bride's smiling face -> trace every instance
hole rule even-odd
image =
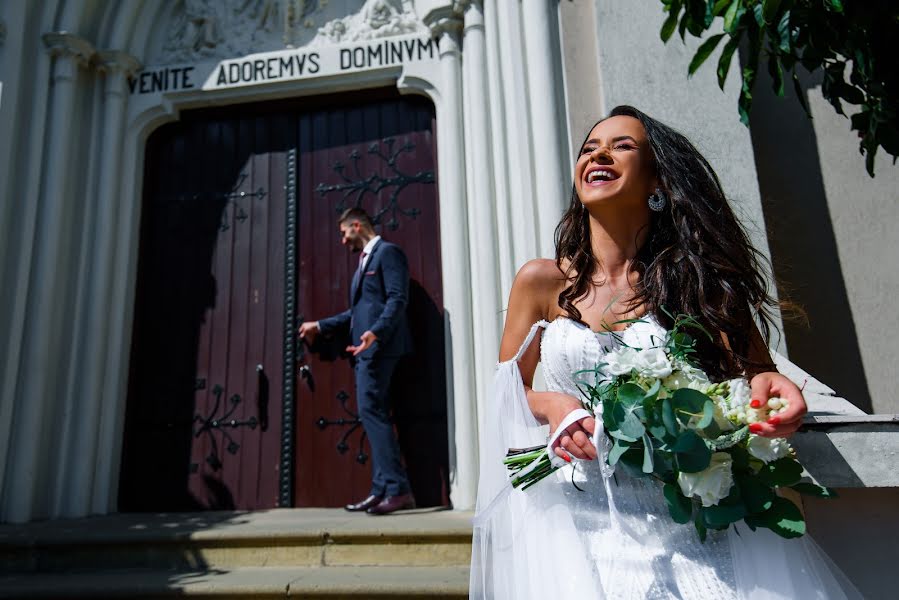
[[[580,200],[588,209],[611,208],[630,210],[648,210],[647,199],[655,187],[655,178],[651,162],[651,152],[644,128],[638,119],[628,116],[615,116],[602,121],[593,128],[581,149],[575,168],[575,186]]]

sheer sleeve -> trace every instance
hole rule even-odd
[[[567,510],[560,486],[544,481],[524,492],[511,488],[503,461],[508,448],[546,445],[547,433],[530,411],[518,363],[520,356],[532,342],[538,329],[547,323],[539,321],[531,330],[522,347],[513,359],[498,364],[495,374],[492,399],[485,421],[481,425],[480,454],[480,473],[473,536],[471,576],[469,594],[472,599],[509,600],[522,598],[579,597],[586,591],[589,598],[603,597],[587,591],[601,589],[585,556],[567,551],[579,546],[577,530]],[[520,569],[521,565],[542,565],[543,568]]]

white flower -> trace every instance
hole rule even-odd
[[[679,473],[677,481],[682,492],[686,497],[698,496],[705,507],[716,505],[719,501],[728,496],[733,483],[733,477],[731,468],[732,462],[730,454],[725,452],[717,452],[712,455],[710,464],[708,468],[698,473]]]
[[[622,375],[629,374],[633,369],[638,368],[638,352],[631,348],[623,347],[607,353],[603,359],[608,364],[603,370],[612,375]]]
[[[790,451],[790,444],[783,438],[768,438],[755,435],[751,435],[748,444],[748,450],[750,454],[766,463],[768,463],[788,455]]]
[[[722,406],[718,402],[714,402],[714,420],[721,431],[729,431],[734,429],[734,425],[728,418]]]
[[[737,378],[728,381],[729,387],[729,394],[726,400],[728,408],[740,409],[745,410],[751,399],[751,388],[748,382],[743,378]]]
[[[673,364],[674,370],[669,376],[665,377],[662,383],[666,387],[671,390],[687,388],[703,391],[707,388],[710,382],[707,376],[702,370],[692,367],[684,361],[675,359]]]
[[[668,331],[663,328],[651,317],[645,317],[640,321],[632,323],[621,335],[621,339],[623,344],[632,348],[646,349],[664,347],[667,341]]]
[[[663,378],[672,374],[672,365],[663,348],[651,348],[637,352],[637,368],[641,375],[657,378]]]

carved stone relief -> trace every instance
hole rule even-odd
[[[414,11],[412,0],[367,0],[361,10],[356,14],[332,20],[320,29],[309,45],[316,46],[352,41],[367,40],[414,33],[426,33],[427,29],[418,18]]]
[[[176,0],[160,27],[149,64],[167,64],[216,60],[293,47],[314,46],[386,37],[428,31],[414,13],[413,0]]]

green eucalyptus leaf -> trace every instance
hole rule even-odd
[[[633,412],[629,412],[621,422],[619,431],[624,435],[635,439],[644,436],[646,429],[644,425],[640,420]]]
[[[710,400],[707,400],[703,405],[701,419],[697,422],[697,427],[704,430],[714,423],[715,407],[714,403]]]
[[[621,440],[627,442],[636,442],[638,438],[626,435],[619,430],[614,430],[609,432],[609,435],[613,438]]]
[[[686,388],[682,388],[675,391],[671,397],[672,404],[677,418],[682,424],[686,425],[693,416],[698,416],[702,414],[704,406],[710,399],[707,395],[697,390]]]
[[[815,484],[810,482],[801,482],[788,487],[802,494],[828,499],[833,499],[839,497],[833,489]]]
[[[688,67],[688,74],[692,76],[695,72],[705,61],[718,45],[725,35],[726,34],[718,34],[705,41],[698,49]]]
[[[703,522],[701,518],[696,518],[694,522],[695,527],[700,540],[703,543],[705,543],[707,536],[707,529]]]
[[[692,473],[700,472],[708,467],[710,463],[712,452],[699,435],[690,429],[681,433],[672,447],[675,457],[675,463],[678,470],[683,472]]]
[[[658,394],[661,389],[661,380],[656,379],[653,385],[646,391],[644,395],[644,399],[655,400]],[[644,407],[646,406],[644,402]]]
[[[690,521],[692,517],[692,501],[681,494],[679,487],[670,483],[663,485],[663,494],[666,500],[671,518],[677,523],[684,524]]]
[[[644,443],[643,451],[644,455],[643,457],[642,472],[648,474],[653,473],[654,469],[653,452],[653,444],[648,434],[644,433],[643,438],[643,445]]]
[[[761,481],[773,487],[782,487],[795,485],[801,480],[803,469],[800,463],[791,457],[784,457],[767,464],[759,471],[758,476]]]
[[[666,429],[670,435],[675,436],[679,434],[680,428],[678,425],[672,402],[670,398],[665,398],[662,402],[662,421]]]
[[[638,385],[631,383],[624,383],[618,390],[618,400],[626,409],[641,404],[645,396],[644,390]]]
[[[676,474],[674,470],[673,459],[672,455],[667,448],[655,447],[653,454],[654,473],[662,480],[671,483],[676,482]]]
[[[608,463],[613,466],[617,464],[621,457],[631,446],[627,443],[620,440],[616,439],[608,455]]]
[[[702,515],[703,521],[710,529],[725,529],[729,524],[734,523],[742,519],[748,514],[746,506],[740,499],[730,502],[721,501],[718,505],[702,508]]]
[[[738,486],[749,513],[762,513],[770,508],[776,495],[772,489],[756,477],[748,474],[743,474],[735,477]]]
[[[771,508],[758,515],[747,515],[744,520],[751,528],[764,527],[785,538],[794,538],[801,537],[806,532],[806,525],[801,512],[797,506],[788,499],[775,496]]]

